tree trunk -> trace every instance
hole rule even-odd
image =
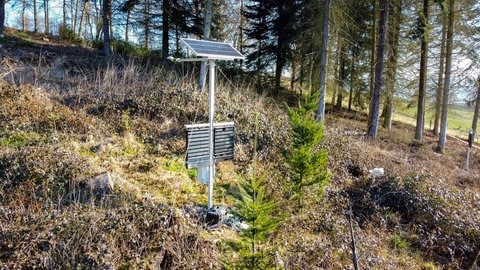
[[[90,15],[90,12],[87,12],[86,15],[86,22],[88,23],[88,27],[90,31],[90,39],[92,40],[94,39],[93,28]],[[88,9],[91,9],[91,6],[89,6],[90,8]]]
[[[129,32],[128,34],[129,30],[130,22],[131,10],[128,10],[127,12],[126,23],[124,35],[125,43],[127,44],[129,41]]]
[[[37,5],[37,0],[33,0],[33,10],[34,24],[34,28],[33,32],[36,33],[38,32],[38,22]]]
[[[290,90],[293,92],[295,89],[295,84],[297,68],[297,63],[293,57],[292,56],[291,63],[291,71],[292,69],[290,80]]]
[[[239,33],[239,49],[242,54],[243,54],[244,40],[243,29],[245,28],[245,24],[244,11],[244,0],[241,0],[240,3],[240,14]]]
[[[346,75],[346,64],[347,52],[345,41],[342,42],[345,44],[341,44],[339,65],[339,69],[338,73],[339,75],[338,86],[337,101],[336,99],[335,109],[339,112],[342,108],[343,94],[345,85]]]
[[[335,65],[333,69],[333,70],[338,71],[340,66],[340,57],[338,57],[341,53],[341,46],[339,45],[341,42],[341,40],[340,35],[337,35],[337,41],[336,45],[335,54],[337,56],[335,59]],[[335,82],[338,82],[340,80],[339,76],[339,72],[334,72],[334,81],[335,81],[332,94],[331,101],[332,106],[334,105],[336,100],[338,89],[338,84]]]
[[[433,135],[439,135],[440,121],[442,108],[443,88],[444,75],[445,55],[445,48],[447,32],[448,24],[447,17],[443,8],[442,11],[442,32],[440,52],[438,78],[436,92],[436,96],[435,113],[434,122]]]
[[[429,14],[429,0],[424,0],[423,9],[423,20],[422,24],[423,28],[421,31],[421,48],[420,69],[418,97],[416,126],[415,140],[418,144],[422,142],[422,137],[424,128],[425,112],[426,81],[427,73],[428,49],[428,36]]]
[[[77,28],[77,24],[78,8],[78,0],[72,0],[71,3],[71,22],[72,28],[71,30],[75,33]]]
[[[398,49],[399,42],[401,21],[402,13],[402,0],[396,0],[390,5],[391,11],[390,18],[393,18],[389,22],[390,25],[388,33],[389,54],[387,62],[386,83],[384,115],[384,126],[387,130],[391,130],[392,126],[393,110],[394,104],[393,104],[395,88],[396,79],[396,75],[398,55],[399,50]]]
[[[81,37],[81,33],[83,22],[85,16],[87,3],[85,2],[83,2],[83,6],[82,8],[80,20],[78,30],[78,36]]]
[[[63,0],[62,8],[63,16],[63,26],[66,27],[67,23],[67,12],[66,1],[68,0]]]
[[[207,40],[210,39],[211,32],[212,14],[213,5],[212,0],[207,0],[206,3],[204,19],[204,27],[203,38]],[[202,60],[201,65],[199,80],[198,90],[201,91],[203,90],[205,85],[207,73],[207,62]]]
[[[281,48],[277,48],[276,59],[275,78],[275,84],[273,92],[274,97],[278,97],[280,92],[281,86],[281,78],[283,67],[285,66],[286,60],[283,52]],[[280,44],[284,42],[279,39],[278,44]]]
[[[448,25],[447,35],[446,54],[445,76],[443,89],[444,88],[442,100],[442,107],[441,120],[440,133],[438,145],[438,150],[443,153],[445,149],[446,141],[446,132],[447,126],[448,108],[449,98],[450,84],[451,74],[453,42],[453,33],[455,9],[455,0],[450,0],[449,6]]]
[[[103,22],[103,50],[104,54],[108,59],[111,55],[110,44],[110,11],[111,7],[110,2],[112,0],[103,0],[103,8],[102,12]]]
[[[26,0],[23,0],[22,3],[22,10],[21,14],[22,22],[22,31],[25,32],[26,30],[26,9],[27,3],[26,5]]]
[[[103,19],[100,18],[103,16],[103,8],[101,3],[98,3],[98,1],[94,1],[95,19],[94,18],[96,29],[95,40],[100,40],[101,36],[103,32]],[[101,5],[100,6],[98,5],[97,4],[97,3]]]
[[[373,138],[377,136],[378,125],[380,105],[380,99],[382,83],[383,63],[385,44],[386,46],[386,34],[388,26],[387,18],[388,16],[388,12],[389,0],[382,0],[381,3],[380,19],[379,26],[379,36],[377,53],[375,69],[375,83],[374,88],[371,99],[370,104],[368,127],[367,135]]]
[[[5,0],[0,0],[0,38],[3,38],[4,36],[4,32],[5,14]]]
[[[170,20],[170,13],[171,5],[169,0],[163,0],[162,11],[162,58],[165,62],[166,61],[169,55],[169,32],[170,28],[169,24]]]
[[[356,74],[357,54],[356,50],[353,46],[352,51],[352,58],[350,68],[350,87],[349,91],[348,108],[349,111],[352,110],[353,98],[354,87],[355,87]]]
[[[480,109],[480,74],[477,79],[477,94],[476,98],[474,114],[472,124],[472,128],[475,132],[476,134],[478,119],[478,117]]]
[[[47,0],[45,0],[43,1],[44,5],[44,16],[45,30],[45,34],[49,34],[50,33],[49,18],[49,1]]]
[[[373,17],[372,21],[373,21],[371,32],[372,40],[372,44],[370,62],[370,74],[369,76],[370,80],[369,84],[369,88],[370,102],[372,98],[374,90],[375,78],[376,52],[377,54],[377,36],[378,22],[377,24],[378,12],[379,8],[378,7],[378,0],[373,0]],[[370,117],[369,117],[367,126],[371,125],[370,121]]]
[[[144,44],[145,49],[148,50],[150,46],[149,47],[150,33],[150,18],[151,20],[150,11],[150,3],[149,1],[145,1],[144,12],[145,19],[144,30],[145,39]]]

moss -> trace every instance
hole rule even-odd
[[[396,250],[401,249],[399,250],[404,250],[408,248],[409,248],[410,244],[409,241],[400,235],[396,233],[395,233],[391,235],[390,235],[387,240],[388,240],[389,247]]]
[[[0,146],[11,147],[15,148],[16,147],[21,147],[35,144],[39,141],[41,137],[38,133],[34,132],[19,132],[17,133],[9,134],[1,136],[0,139]]]

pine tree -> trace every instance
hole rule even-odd
[[[283,153],[290,171],[290,178],[292,186],[292,197],[298,200],[299,207],[302,207],[303,188],[314,185],[318,183],[321,195],[325,186],[329,183],[330,173],[327,168],[328,162],[328,153],[326,149],[319,149],[318,147],[323,138],[324,128],[322,122],[317,122],[314,116],[318,99],[314,96],[309,96],[305,103],[297,108],[289,108],[288,114],[290,123],[292,127],[292,140],[289,148]]]

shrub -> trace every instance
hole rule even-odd
[[[78,45],[79,44],[83,41],[82,40],[72,29],[65,25],[60,25],[59,30],[59,38],[66,41],[72,42]]]

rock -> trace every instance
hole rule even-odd
[[[208,229],[215,229],[223,225],[230,227],[235,231],[239,232],[248,229],[249,226],[243,221],[232,213],[231,214],[232,210],[225,206],[215,206],[211,208],[207,212],[206,208],[201,206],[187,207],[183,206],[182,211],[185,216],[192,218],[202,223],[206,224]]]
[[[101,201],[103,202],[107,194],[113,194],[113,180],[110,174],[107,172],[96,176],[89,181],[76,184],[70,191],[68,196],[66,199],[68,203],[90,203],[96,201]]]
[[[100,143],[100,144],[94,146],[89,149],[94,153],[98,153],[103,147],[103,144]]]
[[[110,194],[113,193],[113,183],[111,175],[107,172],[99,175],[92,179],[89,184],[90,191],[93,196],[97,199],[99,199],[104,198],[106,194]]]
[[[225,219],[224,224],[230,227],[234,230],[238,232],[245,230],[249,228],[249,226],[239,218],[233,215],[229,214],[228,214]]]
[[[213,207],[209,209],[205,218],[205,223],[210,227],[208,228],[213,228],[217,227],[222,224],[223,224],[225,217],[226,216],[228,212],[228,208],[224,206],[213,206]]]
[[[374,168],[373,170],[369,170],[370,175],[374,178],[379,177],[385,176],[384,175],[384,168]]]

